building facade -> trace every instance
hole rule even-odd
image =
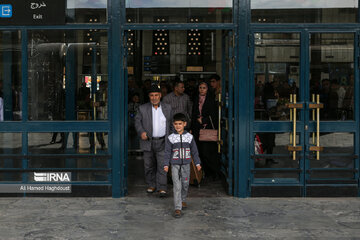
[[[358,0],[281,1],[265,0],[180,1],[124,0],[66,0],[55,3],[33,0],[24,11],[28,19],[19,19],[16,10],[20,7],[14,2],[1,4],[0,31],[0,187],[19,184],[37,184],[33,173],[70,172],[72,191],[69,196],[103,196],[122,197],[128,193],[128,150],[135,146],[131,139],[133,113],[129,107],[132,96],[137,94],[142,102],[146,97],[146,80],[169,82],[177,78],[183,81],[188,89],[201,80],[217,73],[221,79],[221,90],[219,96],[219,137],[218,149],[228,194],[238,197],[265,196],[303,197],[322,196],[360,196],[359,143],[359,39],[360,29]],[[34,196],[42,193],[14,192],[2,190],[0,196]],[[14,15],[8,14],[11,9]]]

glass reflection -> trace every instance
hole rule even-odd
[[[200,7],[204,8],[211,7],[231,7],[232,5],[232,1],[230,0],[225,0],[221,1],[215,0],[206,0],[208,1],[200,0],[185,0],[181,1],[175,0],[165,0],[167,1],[161,0],[126,0],[126,7],[129,8],[161,8],[165,7],[170,8],[168,7],[175,8],[179,8],[192,7],[196,8]]]
[[[178,1],[172,0],[168,1],[150,0],[145,1],[131,0],[126,0],[126,7],[127,21],[130,23],[150,23],[157,22],[153,19],[159,17],[167,20],[160,23],[183,23],[192,22],[191,19],[193,19],[193,23],[202,22],[232,22],[232,0],[226,0],[222,1],[214,0],[207,1],[199,0],[194,0]]]
[[[22,158],[20,157],[12,157],[7,155],[17,154],[21,154],[22,146],[22,134],[20,133],[0,133],[0,168],[4,170],[8,168],[19,168],[19,170],[22,166]],[[17,181],[21,180],[21,173],[7,172],[2,172],[0,175],[0,181]]]
[[[334,133],[328,132],[330,133],[321,133],[320,138],[320,145],[324,147],[324,150],[320,154],[320,160],[315,160],[316,153],[310,151],[310,167],[313,168],[332,169],[332,171],[311,171],[311,179],[332,179],[336,178],[349,179],[354,179],[354,172],[348,171],[333,171],[339,168],[345,168],[354,169],[355,167],[354,142],[354,133],[343,133],[345,132]]]
[[[350,33],[336,34],[320,34],[311,34],[310,57],[310,94],[320,94],[320,102],[324,104],[324,108],[320,110],[321,120],[354,120],[354,35]]]
[[[54,138],[54,133],[29,133],[28,137],[29,147],[29,154],[53,154],[72,153],[79,154],[77,153],[88,154],[102,154],[107,153],[108,149],[108,133],[96,132],[75,132],[73,133],[62,133],[58,134],[59,138]]]
[[[31,31],[29,34],[29,50],[28,59],[29,65],[28,69],[29,75],[29,93],[28,104],[29,120],[55,121],[72,120],[107,120],[107,71],[108,67],[107,36],[107,32],[103,30],[89,29],[90,30],[64,31]]]
[[[296,94],[297,98],[297,102],[301,100],[299,94],[299,63],[300,45],[299,34],[287,33],[255,33],[255,64],[254,71],[255,97],[254,108],[255,120],[290,120],[290,112],[286,105],[286,104],[290,102],[290,94]]]
[[[80,0],[82,1],[74,0],[67,0],[67,4],[66,15],[67,19],[66,20],[67,23],[89,23],[93,24],[100,23],[107,23],[107,0]]]
[[[254,137],[255,167],[260,168],[294,168],[298,167],[298,161],[294,161],[292,158],[291,152],[288,151],[287,146],[290,145],[290,133],[280,133],[264,132],[256,133]],[[296,145],[299,145],[299,134],[296,137]],[[260,157],[255,155],[261,155],[262,154],[269,155],[265,157]],[[276,156],[270,156],[272,155],[278,155]]]
[[[303,0],[299,1],[287,0],[278,1],[268,0],[251,0],[252,18],[252,22],[263,23],[347,23],[356,22],[357,16],[358,1],[356,0],[333,1],[325,0],[319,0],[315,1],[311,0]]]
[[[18,182],[22,181],[22,175],[21,173],[9,172],[1,172],[0,175],[0,181],[9,182]]]
[[[311,159],[310,163],[311,168],[354,168],[354,133],[343,133],[320,133],[320,145],[325,148],[320,153],[320,160]],[[341,156],[329,156],[331,153],[336,155],[341,154]],[[311,156],[316,156],[315,153]]]
[[[0,121],[18,121],[22,119],[21,86],[21,35],[19,31],[0,31],[0,44],[2,47],[0,50],[1,59],[0,64]]]
[[[20,133],[0,133],[0,146],[1,146],[0,150],[0,154],[19,154],[21,153],[22,143],[22,134]]]

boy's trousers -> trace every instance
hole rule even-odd
[[[185,164],[187,165],[171,165],[171,171],[172,175],[173,185],[174,200],[175,210],[182,210],[182,202],[186,201],[187,194],[189,186],[190,170],[190,164]]]

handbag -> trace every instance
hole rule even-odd
[[[199,141],[206,141],[217,142],[218,140],[218,130],[216,129],[215,128],[212,121],[211,116],[209,116],[211,124],[213,129],[205,129],[205,127],[202,129],[200,129],[199,137]]]

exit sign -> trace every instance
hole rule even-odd
[[[5,0],[1,1],[0,8],[0,25],[7,25],[5,26],[14,25],[61,25],[65,24],[65,0]]]
[[[0,13],[0,17],[3,18],[11,18],[12,16],[12,5],[10,4],[1,4],[0,7],[1,12]]]

